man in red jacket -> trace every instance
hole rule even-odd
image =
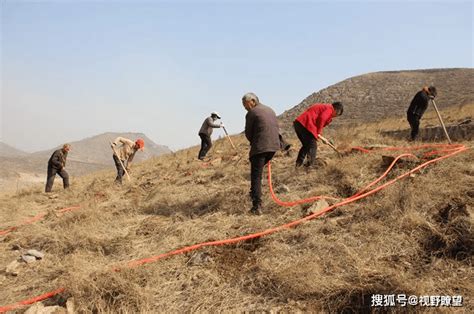
[[[298,116],[294,122],[294,128],[297,135],[302,144],[301,148],[299,151],[296,163],[296,167],[302,166],[307,155],[309,159],[305,166],[310,166],[314,164],[316,157],[318,135],[322,134],[322,129],[331,122],[333,117],[340,116],[343,112],[343,105],[339,102],[335,102],[331,104],[314,104],[299,116]]]

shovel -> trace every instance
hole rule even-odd
[[[131,180],[129,174],[124,165],[120,159],[116,151],[112,142],[110,142],[112,150],[113,150],[115,156],[117,156],[118,161],[119,159],[120,164],[125,172],[126,176],[129,182]]]
[[[339,157],[343,156],[341,154],[334,145],[329,142],[329,140],[328,140],[321,135],[318,135],[318,138],[322,140],[323,143],[331,147],[338,155]]]

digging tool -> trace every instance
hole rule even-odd
[[[334,145],[329,142],[329,140],[328,140],[321,135],[319,133],[318,138],[322,140],[323,143],[329,146],[336,152],[337,152],[337,153],[339,157],[343,156],[341,154]]]
[[[434,99],[431,99],[431,101],[434,107],[436,112],[441,125],[443,129],[447,139],[450,145],[451,144],[452,144],[451,140],[447,132],[446,128],[439,112],[435,102]]]
[[[231,144],[231,145],[234,149],[234,150],[238,151],[237,150],[232,141],[229,135],[228,134],[228,133],[225,127],[222,127],[224,131],[226,136]]]
[[[131,179],[128,172],[126,168],[120,159],[119,156],[116,151],[112,142],[110,142],[111,146],[112,149],[114,153],[118,160],[119,160],[120,164],[124,170],[128,180],[129,182]]]

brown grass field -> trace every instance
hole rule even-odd
[[[464,306],[456,311],[474,313],[472,301],[474,291],[472,259],[474,246],[473,220],[474,180],[474,154],[472,149],[429,166],[373,195],[296,227],[254,240],[226,246],[210,247],[171,257],[138,267],[114,273],[113,268],[135,259],[149,257],[201,242],[228,238],[257,232],[298,219],[311,204],[284,208],[274,203],[265,180],[263,186],[264,211],[262,216],[249,215],[249,184],[248,143],[242,135],[232,136],[239,153],[235,154],[225,138],[217,140],[211,152],[211,163],[196,161],[198,146],[136,164],[132,169],[132,181],[120,187],[114,186],[115,168],[72,179],[71,190],[62,191],[60,177],[56,179],[53,198],[43,194],[43,185],[0,197],[0,231],[41,212],[48,212],[44,220],[18,229],[0,238],[0,306],[11,304],[65,286],[66,291],[42,303],[64,305],[66,299],[73,298],[76,312],[215,312],[219,311],[316,312],[371,312],[371,294],[442,295],[462,295]],[[310,171],[294,169],[295,154],[278,153],[273,162],[273,186],[282,200],[296,200],[317,195],[328,195],[340,198],[348,197],[385,172],[380,154],[351,154],[339,159],[328,147],[321,144],[318,149],[319,167]],[[408,126],[403,118],[349,128],[340,127],[327,133],[341,149],[357,146],[380,144],[392,146],[408,146],[408,142],[381,137],[378,132]],[[6,275],[4,268],[28,249],[36,249],[45,253],[45,258],[32,264],[21,263],[19,276]],[[442,112],[448,122],[474,116],[474,104]],[[422,122],[422,126],[438,123],[431,109]],[[59,215],[54,210],[78,204],[81,209]],[[410,169],[401,164],[388,175],[392,178]],[[406,308],[381,308],[385,311],[406,312]],[[294,148],[299,149],[297,138],[289,138]],[[453,312],[452,308],[436,308],[437,312]],[[408,307],[409,311],[428,310],[422,307]],[[285,184],[290,192],[280,188]]]

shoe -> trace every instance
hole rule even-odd
[[[253,205],[251,209],[250,208],[250,213],[254,215],[260,215],[262,214],[261,209],[261,205],[259,204],[257,205]]]

